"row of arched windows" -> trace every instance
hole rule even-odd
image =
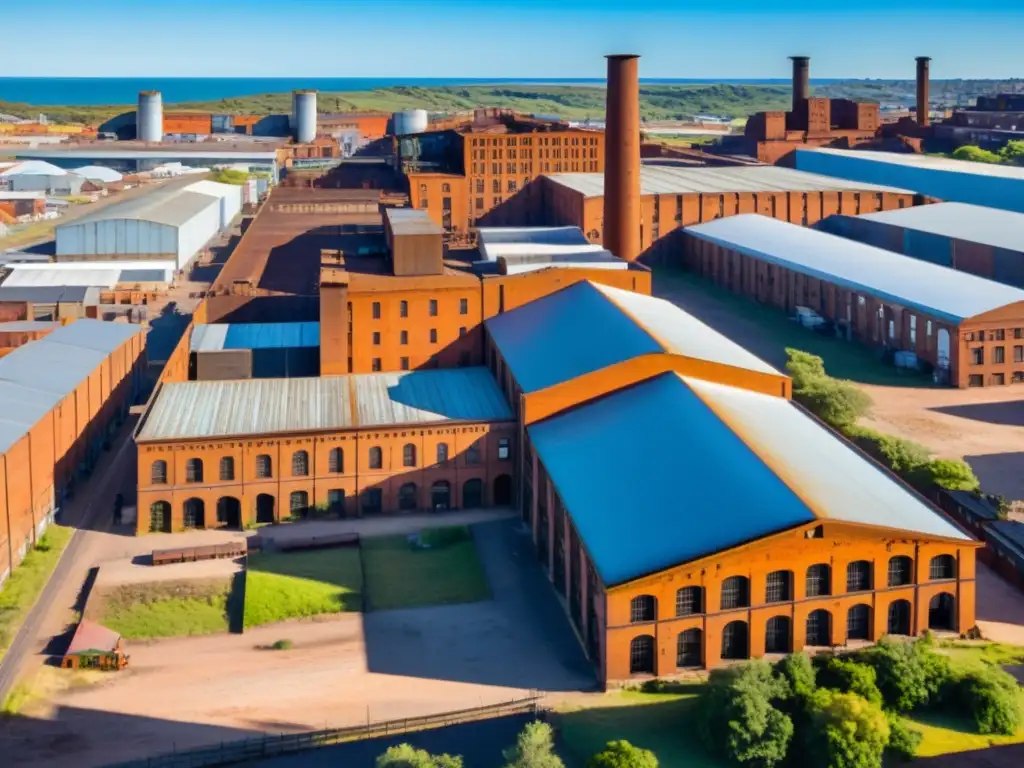
[[[727,623],[722,629],[720,657],[724,660],[747,659],[750,654],[749,629],[746,621],[738,620]],[[767,621],[765,627],[764,649],[766,654],[789,653],[794,650],[793,643],[792,620],[787,616],[774,616]],[[703,666],[704,644],[703,630],[691,627],[677,635],[677,653],[676,666],[680,668]],[[834,645],[832,615],[828,610],[820,609],[810,612],[805,621],[805,646],[809,647]],[[655,674],[655,638],[649,634],[633,638],[630,647],[630,674]],[[956,624],[954,597],[949,593],[939,593],[932,598],[929,605],[928,628],[936,630],[955,630]],[[846,640],[870,640],[872,634],[870,605],[858,604],[848,609],[846,620]],[[887,609],[887,635],[908,635],[912,634],[911,605],[909,601],[900,599],[892,602]]]
[[[749,580],[746,576],[734,576],[723,580],[721,587],[720,610],[750,607],[751,603]],[[788,602],[794,599],[792,571],[779,570],[766,576],[764,603]],[[814,564],[806,570],[805,593],[807,597],[827,596],[831,594],[832,568],[827,564]],[[679,588],[676,594],[675,617],[705,613],[704,588],[697,586]],[[847,567],[847,592],[869,591],[873,588],[872,565],[868,560],[850,562]],[[913,560],[907,556],[895,556],[889,559],[887,574],[888,587],[896,587],[911,584],[913,579]],[[630,609],[630,622],[635,623],[657,620],[657,601],[653,595],[641,595],[632,599]],[[939,555],[932,558],[929,565],[929,580],[956,579],[956,559],[951,555]]]

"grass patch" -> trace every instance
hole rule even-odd
[[[609,740],[623,739],[638,747],[651,750],[662,766],[685,766],[689,768],[726,768],[727,764],[707,753],[693,724],[697,702],[697,692],[679,693],[647,693],[635,691],[620,691],[598,698],[599,704],[582,708],[560,710],[554,715],[568,766],[583,766],[589,756],[601,750]]]
[[[362,576],[359,549],[350,547],[305,552],[275,553],[260,553],[249,556],[246,578],[244,608],[244,627],[248,628],[278,622],[292,618],[303,618],[317,615],[362,610]]]
[[[490,591],[474,544],[465,526],[426,530],[421,536],[423,541],[431,544],[431,548],[416,548],[405,535],[366,538],[361,541],[369,609],[378,610],[419,606],[473,602],[489,598]]]
[[[35,716],[37,712],[41,716],[45,716],[50,702],[60,694],[73,689],[87,687],[103,680],[109,673],[96,670],[67,670],[45,665],[26,675],[14,686],[0,705],[0,716]]]
[[[0,659],[6,653],[25,617],[40,595],[74,532],[72,528],[51,524],[39,540],[37,547],[30,551],[22,562],[13,572],[0,589]]]
[[[90,601],[88,617],[119,633],[127,639],[149,639],[213,634],[227,631],[229,626],[228,604],[231,588],[230,580],[193,580],[127,585],[105,590]]]
[[[940,713],[920,713],[903,719],[922,732],[922,740],[916,752],[916,757],[929,757],[986,748],[991,746],[1024,743],[1024,725],[1013,735],[977,734],[973,721],[968,719],[944,715]],[[1019,695],[1019,699],[1024,707],[1024,695]]]

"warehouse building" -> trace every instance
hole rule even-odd
[[[974,625],[974,562],[977,543],[914,492],[791,402],[788,378],[668,302],[600,286],[578,284],[488,321],[488,362],[521,419],[521,510],[543,564],[604,684],[710,667],[734,660],[877,640],[884,634],[915,635],[929,629],[962,632]]]
[[[791,312],[807,307],[832,323],[849,339],[890,350],[911,352],[934,368],[938,379],[959,387],[976,387],[1024,382],[1024,291],[962,272],[814,230],[755,215],[745,215],[689,227],[683,233],[683,260],[685,267],[712,280],[719,285]]]
[[[964,161],[914,154],[817,148],[795,150],[796,169],[859,183],[889,184],[913,191],[921,195],[949,202],[958,202],[1020,212],[1024,212],[1024,168]]]
[[[201,527],[241,527],[251,523],[303,518],[314,509],[342,517],[409,511],[506,505],[512,502],[515,417],[486,368],[468,368],[456,370],[266,380],[164,383],[156,393],[136,432],[139,468],[138,533]]]
[[[908,207],[915,204],[915,195],[904,188],[851,182],[781,167],[760,167],[690,168],[644,165],[640,171],[641,195],[641,249],[646,251],[663,236],[679,228],[737,214],[757,213],[797,224],[812,225],[824,218],[837,213],[859,214]],[[603,238],[604,176],[598,173],[564,173],[544,176],[529,187],[521,204],[529,221],[551,225],[580,227],[592,243],[601,243]]]
[[[961,203],[940,203],[907,209],[856,216],[836,215],[822,221],[819,226],[820,230],[909,256],[974,274],[1024,289],[1024,214]]]
[[[164,289],[173,279],[176,268],[175,262],[148,261],[128,262],[76,262],[31,263],[8,265],[10,272],[3,280],[0,286],[5,287],[93,286],[108,289],[120,286],[146,285],[154,290]]]
[[[478,246],[482,261],[475,265],[479,271],[494,269],[501,275],[511,275],[551,268],[576,268],[618,270],[628,270],[631,264],[598,245],[590,243],[578,227],[487,227],[478,229]]]
[[[11,287],[0,284],[0,319],[7,321],[22,320],[54,321],[59,320],[71,320],[86,317],[93,308],[100,304],[100,288],[95,286],[69,286],[65,285],[25,287]]]
[[[128,174],[150,171],[162,165],[178,163],[185,166],[212,169],[224,165],[244,164],[250,171],[268,174],[275,184],[279,179],[280,160],[278,150],[280,142],[244,140],[237,142],[212,142],[146,145],[142,142],[119,141],[72,145],[45,146],[14,146],[4,149],[4,153],[22,160],[43,162],[59,169],[71,169],[85,165],[106,167]]]
[[[201,181],[186,187],[164,186],[146,195],[110,205],[73,221],[56,227],[56,261],[126,260],[169,261],[182,270],[212,238],[227,227],[226,216],[234,216],[241,209],[241,187]]]
[[[128,407],[139,391],[145,366],[145,333],[138,326],[89,320],[81,320],[56,329],[43,338],[21,346],[0,359],[0,488],[0,582],[17,565],[54,517],[55,511],[77,480],[87,475],[110,438],[112,427],[127,417]]]
[[[211,324],[195,325],[190,340],[191,350],[190,379],[200,381],[266,378],[314,377],[319,375],[320,351],[320,326],[318,322],[292,322],[287,323]]]

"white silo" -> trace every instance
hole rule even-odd
[[[292,134],[296,143],[310,143],[315,139],[317,132],[317,90],[295,90],[293,94],[293,105],[291,121]]]
[[[421,133],[427,131],[429,126],[429,117],[427,111],[422,109],[414,109],[410,110],[404,110],[393,114],[394,135],[398,136],[410,134]]]
[[[136,118],[137,138],[146,142],[161,142],[163,137],[163,121],[162,96],[159,91],[140,91],[138,98],[138,104]]]

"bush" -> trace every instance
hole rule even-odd
[[[461,757],[444,754],[440,755],[432,755],[425,750],[417,749],[408,744],[401,744],[390,748],[375,761],[376,768],[462,768],[463,762]]]
[[[1024,141],[1018,140],[1014,140],[1008,142],[998,153],[1005,161],[1013,163],[1024,163]]]
[[[974,491],[979,488],[980,482],[969,465],[965,461],[944,459],[936,459],[929,462],[920,470],[916,479],[926,487],[934,485],[950,490]]]
[[[706,691],[701,695],[699,728],[703,741],[709,750],[737,763],[750,763],[769,768],[784,761],[794,730],[792,719],[773,705],[790,697],[789,685],[783,677],[774,675],[770,665],[761,660],[723,669],[712,671]]]
[[[635,747],[625,740],[608,742],[602,751],[591,757],[587,764],[587,768],[658,768],[658,760],[651,751]]]
[[[823,421],[837,429],[843,430],[855,424],[859,418],[866,414],[871,405],[870,397],[850,382],[826,378],[813,381],[799,390],[794,389],[794,395],[805,407]]]
[[[876,674],[877,686],[881,692],[885,706],[899,712],[909,712],[926,704],[929,699],[929,685],[928,674],[923,658],[923,653],[932,653],[928,648],[920,648],[918,643],[897,641],[883,636],[878,645],[859,654],[855,659],[872,667]]]
[[[286,639],[281,639],[274,642],[271,647],[274,650],[290,650],[293,646],[292,640]]]
[[[1021,716],[1018,695],[1018,685],[1012,676],[999,668],[990,668],[983,671],[974,671],[966,673],[959,681],[956,687],[956,700],[968,716],[972,717],[980,734],[998,734],[1011,735],[1015,733],[1020,725]]]
[[[987,150],[982,149],[976,146],[967,145],[958,148],[952,153],[952,157],[956,159],[983,163],[998,164],[1002,162],[1002,158],[997,154]]]
[[[503,755],[507,763],[505,768],[564,768],[564,763],[554,752],[553,732],[551,726],[544,722],[536,721],[526,725],[518,737],[516,745],[504,751]]]
[[[816,657],[815,661],[818,668],[817,685],[844,693],[851,693],[861,697],[873,705],[881,707],[883,703],[883,698],[876,681],[876,673],[874,668],[849,658],[827,655]]]
[[[791,377],[794,391],[804,388],[813,382],[827,377],[824,366],[824,362],[821,357],[799,350],[791,348],[786,348],[787,361],[786,369]]]
[[[932,452],[926,447],[918,443],[905,439],[887,435],[881,435],[878,441],[878,450],[887,465],[898,474],[905,476],[923,467],[929,463]]]
[[[792,695],[796,697],[810,697],[817,688],[816,671],[809,656],[804,653],[794,653],[788,655],[778,662],[775,667],[775,672],[785,680]]]
[[[887,713],[889,728],[889,741],[887,747],[887,752],[902,760],[910,760],[914,758],[918,747],[923,737],[923,733],[907,724],[900,716],[893,713]]]
[[[890,735],[888,721],[881,708],[854,694],[838,692],[823,688],[818,690],[811,699],[809,712],[811,724],[805,735],[807,750],[800,765],[817,766],[824,768],[880,768],[883,754]]]

